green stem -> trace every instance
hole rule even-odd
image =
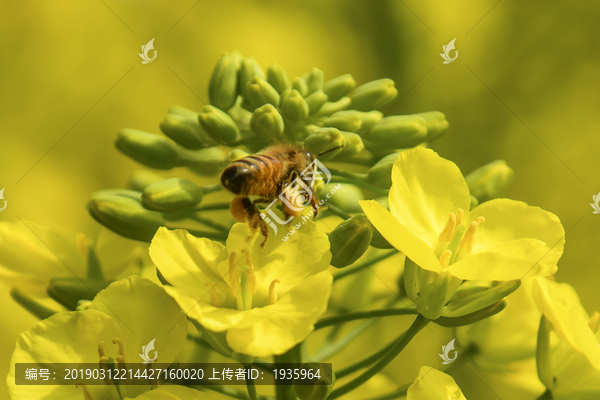
[[[419,331],[425,327],[429,322],[429,320],[421,315],[418,315],[411,326],[409,328],[395,344],[389,352],[374,365],[366,371],[351,381],[337,389],[334,390],[328,398],[329,400],[333,400],[353,390],[361,385],[378,373],[400,354],[401,351],[406,347]]]
[[[333,204],[328,203],[327,205],[327,209],[341,218],[345,220],[351,218],[351,215],[349,214],[345,211],[338,207],[333,205]]]
[[[398,253],[397,249],[387,252],[378,256],[361,263],[357,263],[351,267],[347,267],[338,272],[333,275],[333,280],[334,282],[342,278],[352,274],[358,272],[391,256]]]
[[[274,356],[274,360],[275,364],[286,363],[302,363],[302,343],[300,343],[286,353],[278,356]],[[293,387],[290,385],[275,385],[276,395],[277,400],[297,400],[297,399],[293,391]]]
[[[201,205],[192,210],[197,212],[201,211],[220,210],[228,210],[230,207],[230,202],[223,202],[221,203],[215,203],[203,205]]]
[[[220,184],[214,184],[212,185],[208,185],[201,188],[203,196],[213,192],[219,191],[223,189],[223,186]]]
[[[416,308],[390,308],[388,309],[381,309],[362,311],[339,315],[322,319],[315,324],[315,330],[330,326],[339,324],[350,321],[378,317],[402,315],[413,315],[417,314]]]
[[[388,191],[369,184],[364,182],[348,179],[343,177],[333,176],[331,183],[342,183],[351,184],[371,191],[381,195],[388,195]]]
[[[328,168],[332,175],[334,175],[342,177],[356,181],[366,183],[368,183],[368,174],[349,172],[345,171],[334,168]]]
[[[251,400],[257,400],[258,396],[257,390],[253,380],[254,379],[250,378],[249,367],[251,367],[251,364],[247,366],[245,366],[246,372],[247,370],[246,376],[247,374],[246,380],[246,384],[248,395],[250,399]]]
[[[355,338],[362,334],[376,323],[378,319],[368,319],[357,326],[342,338],[335,342],[325,341],[318,352],[309,358],[309,362],[323,362],[332,357],[353,342]]]

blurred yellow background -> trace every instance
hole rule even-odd
[[[290,77],[299,76],[313,66],[323,69],[326,80],[350,72],[359,84],[385,77],[394,79],[400,95],[390,114],[406,114],[434,110],[445,113],[451,129],[430,147],[457,163],[464,174],[495,159],[505,159],[514,170],[514,180],[506,195],[557,213],[567,230],[566,244],[557,278],[575,286],[587,311],[600,310],[600,254],[597,250],[600,230],[600,215],[593,215],[589,203],[600,190],[600,138],[597,121],[600,87],[599,3],[590,1],[503,2],[495,0],[434,2],[430,0],[285,1],[197,0],[187,1],[118,1],[114,0],[79,2],[57,0],[50,2],[0,2],[0,190],[4,187],[8,208],[0,214],[0,221],[29,220],[56,228],[72,236],[82,231],[94,238],[99,229],[84,207],[92,191],[123,186],[137,165],[115,150],[113,142],[119,129],[127,127],[158,133],[158,125],[169,107],[176,104],[198,111],[208,101],[207,88],[211,70],[223,52],[233,49],[255,58],[264,69],[273,61],[283,66]],[[35,319],[19,309],[4,292],[0,294],[0,399],[8,398],[4,382],[17,334],[30,326]],[[442,65],[442,46],[454,38],[459,55],[453,64]],[[157,59],[143,66],[138,55],[142,45],[153,38]],[[177,170],[164,175],[190,175]]]

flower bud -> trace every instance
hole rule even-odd
[[[332,255],[331,265],[338,268],[343,268],[352,264],[362,256],[369,247],[372,237],[372,226],[368,219],[365,215],[359,214],[343,222],[334,229],[329,235],[330,247]]]
[[[358,134],[350,132],[341,132],[344,137],[345,142],[344,146],[338,156],[338,158],[346,158],[351,157],[361,152],[364,148],[364,144],[362,142],[362,138]]]
[[[245,57],[240,60],[240,67],[238,73],[238,94],[242,96],[245,100],[247,97],[247,84],[252,78],[257,77],[264,79],[264,74],[257,62],[252,58],[247,58]]]
[[[265,105],[255,110],[250,121],[251,128],[253,132],[266,141],[271,142],[279,141],[284,139],[284,124],[283,119],[275,107],[270,104],[265,104]]]
[[[337,128],[343,131],[356,132],[361,129],[362,121],[359,116],[351,114],[340,114],[344,112],[344,111],[335,113],[329,117],[325,118],[323,122],[323,127],[332,127]]]
[[[47,295],[68,309],[74,311],[77,307],[79,300],[93,300],[97,293],[104,289],[108,286],[108,282],[88,278],[70,277],[59,277],[50,279],[47,289]]]
[[[309,108],[309,114],[312,115],[318,111],[319,111],[322,106],[328,101],[328,96],[321,91],[322,90],[318,90],[313,93],[305,98]]]
[[[283,68],[279,64],[273,63],[267,68],[266,75],[267,82],[281,95],[285,90],[290,88],[289,80]]]
[[[335,374],[330,368],[324,368],[324,364],[314,363],[306,363],[302,365],[302,370],[307,371],[314,371],[318,370],[320,373],[320,378],[313,378],[313,384],[299,384],[294,381],[293,386],[293,390],[296,397],[300,400],[325,400],[330,394],[335,384]]]
[[[186,148],[195,150],[207,147],[215,146],[216,144],[202,129],[198,121],[197,114],[194,115],[193,119],[177,114],[167,114],[159,125],[160,130],[169,138],[178,144]]]
[[[133,129],[126,128],[120,131],[115,142],[116,147],[124,154],[138,162],[146,166],[157,169],[168,170],[177,166],[178,160],[178,154],[176,146],[166,138],[153,134]]]
[[[307,96],[308,92],[308,88],[306,83],[305,80],[299,77],[297,77],[293,79],[292,84],[292,88],[293,90],[297,90],[300,94],[300,95],[304,97]]]
[[[323,117],[329,116],[337,112],[348,109],[353,101],[348,97],[343,97],[336,102],[329,101],[324,104],[314,116],[318,118]]]
[[[241,149],[235,149],[228,153],[225,159],[226,163],[231,163],[238,160],[248,156],[251,154]]]
[[[471,195],[477,198],[480,203],[490,200],[497,197],[507,188],[511,181],[513,176],[513,170],[508,166],[504,160],[496,160],[477,169],[466,176],[465,179],[469,188]]]
[[[322,156],[319,156],[319,159],[324,160],[332,159],[333,158],[342,151],[343,145],[345,145],[345,138],[339,130],[335,128],[317,128],[304,140],[304,146],[310,150],[315,156],[331,149],[338,147],[340,148],[327,153]]]
[[[307,94],[309,95],[313,93],[318,90],[323,90],[324,75],[323,71],[317,68],[313,68],[313,69],[303,76],[303,80],[306,82],[307,90]]]
[[[221,110],[225,111],[232,107],[235,103],[238,95],[238,72],[240,65],[240,59],[239,55],[231,53],[226,53],[221,58],[213,71],[209,84],[209,95],[210,103],[215,107]]]
[[[220,147],[210,147],[212,148],[207,148],[196,151],[188,151],[186,152],[180,151],[180,157],[182,160],[180,165],[186,167],[201,176],[212,176],[220,172],[224,166],[225,158],[227,154],[225,150]]]
[[[452,297],[444,308],[442,315],[446,317],[458,317],[473,313],[497,303],[516,290],[517,290],[521,283],[521,280],[507,281],[488,288],[478,288],[469,293],[469,292],[463,294],[460,290]]]
[[[298,121],[307,118],[309,114],[309,110],[308,105],[304,99],[301,95],[297,90],[291,90],[283,93],[281,97],[281,101],[280,108],[281,114],[292,121]]]
[[[375,164],[368,172],[369,183],[380,188],[385,189],[389,189],[392,184],[391,174],[392,176],[392,169],[395,162],[399,157],[399,153],[394,153],[384,157]]]
[[[356,83],[351,74],[345,74],[332,79],[325,83],[323,91],[324,91],[332,102],[336,102],[343,97],[348,95],[355,87]]]
[[[235,123],[229,115],[217,108],[209,105],[203,107],[198,116],[199,121],[202,127],[218,144],[231,146],[240,140],[240,133]]]
[[[446,327],[458,327],[473,324],[481,320],[492,316],[502,311],[507,305],[507,301],[504,299],[497,303],[482,309],[466,315],[458,317],[446,317],[442,316],[436,320],[434,322],[438,325]]]
[[[352,110],[347,110],[345,111],[341,111],[334,114],[331,116],[358,116],[361,120],[361,125],[360,129],[355,132],[363,135],[368,132],[382,119],[383,115],[381,112],[375,110],[368,112],[363,112]]]
[[[279,105],[280,98],[279,93],[267,82],[263,79],[258,77],[253,77],[247,84],[247,99],[253,107],[251,111],[266,104],[271,104],[275,106]]]
[[[161,213],[150,211],[141,206],[141,201],[124,196],[98,193],[93,195],[87,206],[89,212],[94,219],[102,225],[116,233],[124,237],[149,243],[160,226],[164,226],[164,219]]]
[[[192,182],[181,178],[169,178],[153,184],[144,189],[142,196],[142,205],[147,209],[155,211],[170,212],[175,212],[186,211],[192,208],[202,200],[203,192],[201,188]]]
[[[128,187],[132,190],[139,192],[143,191],[146,187],[152,184],[163,180],[165,178],[150,171],[144,170],[135,170],[132,174],[128,183]]]
[[[362,209],[359,204],[359,200],[364,200],[364,195],[361,189],[354,185],[349,184],[329,183],[324,186],[323,193],[328,194],[333,192],[336,195],[331,195],[327,203],[330,203],[340,208],[349,213],[363,213]]]
[[[444,132],[448,125],[444,115],[439,112],[429,112],[425,113],[409,115],[385,117],[373,127],[367,137],[374,146],[397,149],[404,149],[414,147],[422,143],[430,141],[434,139]]]
[[[358,87],[351,96],[352,102],[352,108],[359,111],[369,111],[377,109],[385,105],[391,101],[396,97],[397,93],[393,80],[385,78],[369,82]]]

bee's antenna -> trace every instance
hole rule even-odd
[[[334,147],[330,149],[324,151],[316,155],[316,159],[317,158],[323,155],[336,150],[344,147],[343,143],[342,145]]]

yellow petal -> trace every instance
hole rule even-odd
[[[553,274],[556,270],[555,264],[551,265],[546,264],[544,256],[551,251],[544,242],[534,239],[524,238],[497,245],[493,248],[463,257],[446,269],[454,276],[466,280],[486,280],[503,281],[523,279],[527,277],[546,276]]]
[[[467,217],[470,203],[470,197],[468,187],[458,167],[452,162],[441,157],[434,151],[420,147],[401,153],[392,170],[392,185],[389,196],[390,211],[402,225],[419,237],[432,248],[436,246],[438,236],[445,226],[450,212],[456,213],[459,208],[465,211],[465,218]]]
[[[281,296],[275,304],[258,309],[269,317],[261,320],[242,329],[232,328],[227,333],[227,342],[234,351],[257,357],[265,357],[284,353],[305,339],[314,330],[314,324],[322,314],[326,311],[332,283],[332,274],[328,271],[323,271],[302,281],[288,291],[285,295]]]
[[[441,272],[442,268],[434,252],[433,248],[418,235],[403,225],[386,209],[374,200],[366,200],[359,202],[365,214],[385,239],[393,246],[404,254],[422,268],[430,271]]]
[[[555,215],[538,207],[530,206],[523,202],[507,199],[495,199],[484,203],[472,210],[470,215],[472,220],[480,216],[485,217],[485,222],[479,227],[472,254],[492,249],[503,243],[523,238],[532,238],[544,242],[550,251],[539,261],[546,264],[551,268],[556,265],[563,252],[565,232],[559,218]]]
[[[409,388],[407,392],[407,400],[467,400],[452,377],[432,367],[422,366],[420,370],[419,375],[414,382]]]
[[[207,281],[215,283],[221,281],[221,276],[218,271],[218,263],[228,258],[227,249],[221,243],[202,238],[196,238],[183,229],[170,230],[161,226],[150,244],[150,257],[161,273],[169,283],[187,293],[194,293],[199,290],[208,291],[205,285]]]
[[[546,316],[551,323],[558,337],[572,346],[575,350],[584,354],[596,370],[600,371],[600,344],[592,331],[588,325],[588,319],[576,293],[570,285],[563,283],[558,283],[550,281],[544,278],[537,278],[534,284],[533,292],[536,303],[541,312]]]

